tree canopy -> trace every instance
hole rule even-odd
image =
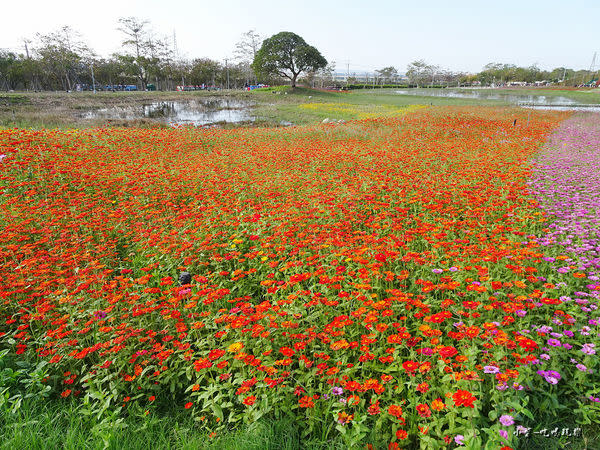
[[[378,74],[381,79],[383,83],[393,81],[398,77],[398,72],[396,68],[392,66],[389,66],[375,71]]]
[[[303,72],[314,72],[327,66],[327,61],[315,47],[308,45],[304,39],[295,33],[289,32],[280,32],[265,40],[255,56],[252,67],[257,75],[277,75],[287,78],[291,80],[292,87],[295,87],[298,76]]]
[[[407,67],[407,71],[406,74],[409,79],[410,83],[415,84],[418,86],[424,85],[428,82],[432,83],[435,73],[441,69],[437,66],[429,64],[423,60],[412,61]]]
[[[133,17],[125,17],[118,20],[118,28],[122,34],[122,48],[116,53],[101,57],[85,42],[77,31],[68,26],[62,26],[54,31],[23,39],[25,53],[9,49],[0,49],[0,90],[72,90],[113,89],[133,84],[144,90],[150,82],[159,90],[174,90],[178,85],[203,84],[215,87],[229,85],[239,89],[257,80],[253,74],[261,75],[261,81],[271,84],[282,84],[282,78],[290,79],[294,86],[301,75],[306,85],[324,87],[338,84],[335,78],[335,63],[328,64],[318,50],[308,44],[298,35],[288,32],[276,34],[262,44],[262,37],[254,30],[243,33],[234,50],[236,64],[200,57],[189,58],[181,56],[175,50],[175,42],[164,35],[153,31],[149,22]],[[489,63],[478,74],[467,74],[446,69],[419,59],[408,65],[406,72],[410,85],[424,86],[473,84],[501,86],[517,82],[536,83],[559,83],[565,86],[591,85],[599,76],[598,70],[558,67],[551,70],[545,70],[536,66],[520,67],[513,64]],[[376,71],[375,83],[399,83],[398,69],[390,65]]]

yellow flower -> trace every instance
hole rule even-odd
[[[243,343],[240,342],[236,342],[228,346],[228,351],[233,353],[237,353],[238,352],[244,347]]]

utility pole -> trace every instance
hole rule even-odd
[[[178,54],[178,50],[176,38],[176,32],[174,28],[173,33],[173,51],[176,59],[180,55]]]
[[[349,84],[350,72],[349,68],[350,62],[351,61],[347,60],[345,61],[347,70],[346,73],[346,85],[348,85]]]
[[[226,57],[225,62],[226,67],[227,81],[227,89],[229,90],[230,87],[229,76],[228,60]]]
[[[30,59],[30,56],[28,48],[28,44],[30,41],[26,39],[23,39],[24,45],[24,46],[26,53],[27,59]]]
[[[96,94],[95,78],[94,75],[94,63],[92,60],[91,65],[91,73],[92,77],[93,93]]]
[[[595,64],[597,55],[597,52],[594,52],[593,58],[590,67],[590,75],[592,79],[593,80]]]
[[[591,63],[590,65],[590,69],[587,71],[591,73],[592,72],[592,68],[594,67],[597,54],[597,52],[594,52],[593,58]],[[586,75],[584,70],[581,77],[581,83],[579,84],[584,85],[585,83],[585,79]]]
[[[27,61],[31,59],[28,47],[28,45],[31,41],[24,37],[23,41],[26,54],[27,57]],[[34,73],[31,80],[32,86],[34,91],[37,91],[37,76],[34,71]]]

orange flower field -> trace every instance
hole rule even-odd
[[[156,410],[172,402],[195,417],[202,428],[214,433],[262,418],[295,417],[307,438],[329,439],[341,435],[348,446],[372,444],[376,447],[471,448],[515,448],[544,416],[578,410],[583,424],[599,407],[585,398],[598,392],[594,358],[585,356],[589,374],[563,366],[558,352],[545,368],[561,372],[562,380],[556,385],[539,375],[540,355],[550,335],[534,327],[546,324],[567,330],[582,313],[576,304],[562,302],[559,296],[582,289],[587,279],[556,273],[543,258],[555,250],[541,247],[533,237],[543,233],[549,219],[528,191],[531,159],[568,113],[456,107],[422,109],[398,118],[365,119],[344,124],[264,129],[180,129],[0,130],[0,206],[3,230],[0,234],[0,347],[23,359],[48,362],[46,382],[55,397],[75,397],[91,405],[100,416],[105,411]]]

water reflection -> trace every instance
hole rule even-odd
[[[141,105],[122,107],[103,108],[83,113],[81,118],[88,119],[115,119],[132,120],[146,118],[157,120],[172,126],[190,125],[199,126],[225,122],[234,123],[254,121],[255,117],[251,113],[252,104],[238,99],[212,98],[190,101],[164,101]]]
[[[519,105],[525,108],[540,110],[568,111],[575,111],[596,112],[600,112],[600,105],[580,105],[574,104],[576,105]]]
[[[396,91],[397,94],[406,95],[453,98],[477,99],[484,100],[500,100],[505,102],[518,104],[523,103],[539,105],[576,105],[577,102],[569,98],[562,96],[531,95],[523,94],[499,92],[491,89],[472,90],[452,89],[422,89],[417,88],[408,90],[400,90]]]

